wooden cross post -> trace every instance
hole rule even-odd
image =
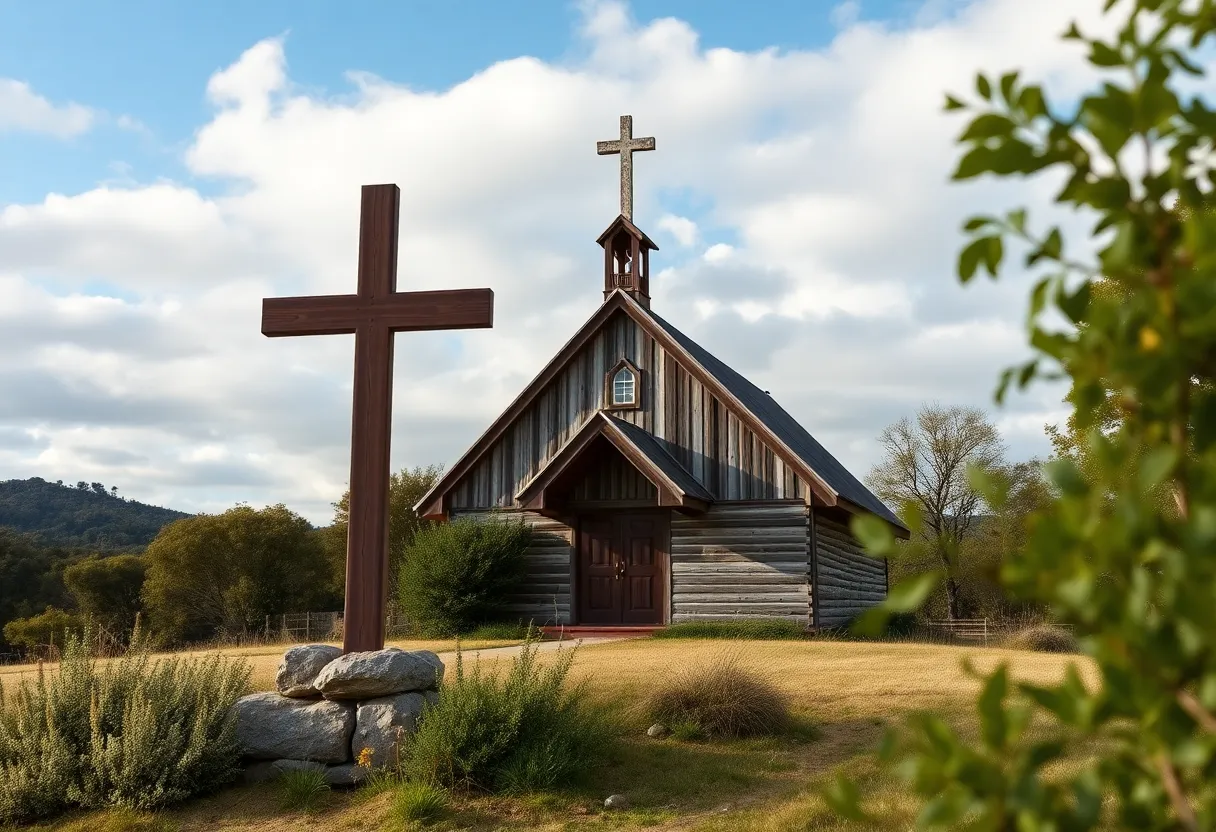
[[[620,214],[627,219],[632,219],[633,197],[632,153],[636,151],[653,151],[656,146],[654,137],[632,138],[632,115],[622,115],[620,119],[620,136],[619,140],[597,142],[597,155],[620,154]]]
[[[362,187],[357,294],[263,299],[262,333],[269,337],[355,333],[354,387],[343,649],[347,652],[376,650],[383,647],[388,576],[388,509],[394,332],[493,327],[493,292],[489,289],[453,290],[397,293],[396,284],[400,192],[395,184]]]

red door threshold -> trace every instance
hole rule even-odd
[[[555,640],[559,639],[570,640],[582,638],[601,637],[647,637],[659,630],[663,629],[663,625],[633,626],[591,625],[557,625],[541,627],[542,638],[546,640]]]

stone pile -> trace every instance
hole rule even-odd
[[[437,655],[429,651],[405,651],[395,648],[343,655],[338,647],[314,644],[291,647],[284,655],[276,677],[276,690],[243,697],[234,705],[237,735],[246,765],[246,782],[265,781],[292,770],[312,769],[323,772],[330,785],[355,785],[369,770],[356,764],[362,751],[370,749],[373,768],[396,764],[398,743],[416,731],[417,720],[426,705],[437,702],[437,686],[445,667]]]

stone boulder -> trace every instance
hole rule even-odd
[[[438,700],[438,695],[434,690],[423,693],[413,692],[363,701],[358,704],[356,714],[356,725],[351,746],[352,757],[357,760],[364,748],[372,751],[372,767],[394,766],[397,761],[397,745],[399,736],[403,740],[416,731],[418,718],[427,704],[435,704]]]
[[[314,688],[328,700],[369,700],[414,691],[434,689],[444,670],[444,665],[437,655],[430,651],[404,651],[398,648],[387,648],[382,650],[348,653],[333,660],[322,669],[314,681]]]
[[[330,766],[325,769],[325,780],[331,787],[353,787],[358,785],[370,775],[370,769],[351,763],[335,766]]]
[[[264,692],[243,697],[235,703],[236,734],[244,756],[264,760],[288,759],[338,764],[350,761],[350,745],[355,726],[355,710],[354,705],[324,700],[312,701],[284,697],[276,692]]]
[[[320,762],[301,760],[282,759],[274,761],[260,761],[247,766],[242,773],[245,784],[255,784],[274,780],[291,771],[310,770],[323,772],[327,771],[327,766]]]
[[[313,684],[319,672],[328,664],[342,655],[341,647],[322,644],[310,644],[291,647],[284,654],[276,675],[276,689],[282,695],[287,697],[314,698],[321,696]]]

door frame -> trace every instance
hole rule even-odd
[[[572,626],[581,625],[580,573],[582,559],[581,555],[582,525],[584,518],[618,517],[625,514],[634,515],[654,515],[661,518],[661,531],[656,540],[658,560],[662,570],[660,620],[658,627],[671,624],[672,597],[671,528],[671,508],[646,508],[585,510],[579,512],[570,523],[574,540],[571,549],[571,585],[570,617]],[[628,625],[596,625],[609,629],[616,626],[632,626]]]

